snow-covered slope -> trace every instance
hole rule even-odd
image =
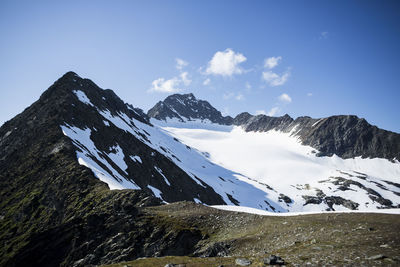
[[[398,207],[400,203],[400,165],[398,161],[392,162],[385,159],[364,159],[360,158],[344,159],[336,156],[328,157],[316,157],[317,151],[311,147],[302,145],[298,138],[289,133],[272,130],[265,132],[246,132],[240,127],[219,127],[212,124],[191,122],[186,128],[185,123],[174,122],[170,124],[152,119],[152,124],[159,124],[163,129],[182,142],[203,152],[213,163],[249,178],[249,182],[261,190],[266,190],[265,184],[271,186],[276,194],[269,194],[270,200],[280,203],[281,207],[289,211],[346,210],[350,209],[369,210],[392,207]]]
[[[283,212],[287,210],[271,199],[277,199],[277,193],[267,185],[262,185],[251,180],[240,173],[232,171],[210,161],[207,155],[196,150],[180,142],[163,129],[139,121],[122,112],[113,115],[108,109],[96,107],[85,93],[80,90],[74,90],[73,92],[81,103],[97,111],[97,116],[101,116],[102,127],[111,127],[137,139],[150,148],[163,155],[181,169],[196,183],[201,187],[210,188],[219,195],[226,204],[235,205],[242,205],[266,210]],[[67,123],[60,125],[64,134],[70,138],[78,149],[77,156],[79,163],[90,168],[98,178],[107,183],[111,189],[121,189],[126,188],[137,189],[145,187],[134,181],[138,178],[134,172],[129,172],[129,166],[144,164],[145,155],[130,154],[122,145],[116,142],[106,150],[100,149],[97,141],[93,141],[95,135],[102,131],[94,126],[80,127]],[[165,195],[165,189],[175,185],[176,177],[168,174],[168,169],[153,164],[152,168],[153,172],[157,172],[163,181],[163,186],[158,186],[149,182],[145,186],[152,191],[154,195],[168,201]],[[192,200],[200,203],[213,204],[212,202],[202,201],[202,197],[194,195]],[[148,157],[152,157],[154,152],[149,152]],[[175,192],[176,196],[182,193]]]
[[[226,118],[206,102],[195,99],[193,95],[171,96],[168,108],[153,109],[158,115],[167,115],[161,120],[151,119],[139,109],[126,104],[110,90],[102,90],[89,80],[81,78],[73,73],[67,73],[41,97],[44,103],[48,94],[56,94],[62,103],[57,122],[63,134],[68,137],[76,148],[77,161],[92,170],[96,177],[108,184],[111,189],[141,189],[153,194],[166,202],[189,200],[209,205],[237,205],[277,212],[297,211],[352,210],[371,210],[400,207],[400,164],[397,160],[352,158],[344,159],[336,156],[318,157],[319,151],[303,144],[298,135],[298,127],[287,128],[282,125],[293,125],[294,121],[288,116],[273,119],[259,118],[245,119],[250,116],[245,114],[238,118],[248,122],[245,127],[225,122]],[[248,131],[256,121],[256,127],[262,127],[267,122],[272,129],[260,132]],[[176,111],[180,118],[167,116],[169,109]],[[318,122],[307,120],[311,128]]]

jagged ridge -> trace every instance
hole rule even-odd
[[[265,132],[271,130],[276,130],[286,132],[291,132],[300,138],[303,144],[311,146],[319,151],[318,156],[331,156],[335,154],[343,158],[351,158],[360,156],[364,158],[384,158],[390,160],[400,160],[400,134],[384,130],[369,124],[366,120],[353,115],[345,115],[335,116],[319,119],[314,119],[306,116],[295,119],[291,118],[288,114],[280,117],[274,117],[263,115],[252,115],[247,112],[240,113],[235,118],[225,117],[206,101],[198,100],[191,94],[179,95],[181,94],[174,94],[159,102],[147,112],[148,116],[160,120],[165,120],[168,118],[176,118],[183,122],[192,119],[209,119],[211,122],[224,125],[235,125],[243,127],[247,131],[258,131]],[[190,104],[194,100],[194,104]]]

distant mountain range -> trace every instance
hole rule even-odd
[[[175,118],[183,122],[193,120],[207,120],[213,123],[225,125],[233,125],[240,126],[247,131],[257,131],[266,132],[270,130],[277,130],[288,133],[290,132],[299,137],[304,145],[309,145],[319,151],[318,155],[323,156],[331,156],[335,154],[343,158],[350,158],[359,156],[363,157],[378,158],[385,158],[391,160],[400,160],[400,134],[380,129],[378,127],[370,125],[365,119],[361,119],[356,116],[352,115],[331,116],[326,118],[314,119],[306,116],[295,119],[286,114],[280,117],[272,117],[265,115],[252,115],[246,112],[240,113],[234,118],[228,116],[224,116],[206,101],[196,99],[193,94],[174,94],[159,102],[152,108],[148,111],[147,115],[158,120],[165,120]]]
[[[51,250],[48,239],[62,243],[77,242],[70,246],[54,245],[54,259],[46,257],[47,265],[35,258],[36,263],[51,266],[63,259],[68,266],[82,258],[78,251],[92,238],[84,235],[85,231],[92,233],[103,231],[93,243],[95,247],[108,246],[107,240],[118,234],[115,224],[137,234],[134,230],[146,224],[145,217],[137,218],[137,207],[187,200],[208,205],[241,205],[276,212],[299,211],[350,210],[359,209],[364,210],[400,207],[400,134],[380,129],[355,116],[335,116],[318,119],[307,117],[292,118],[287,115],[281,117],[255,116],[245,112],[234,117],[224,116],[206,101],[197,99],[193,94],[175,94],[158,103],[146,113],[124,102],[111,90],[103,90],[89,80],[69,71],[41,95],[40,99],[0,128],[0,171],[1,229],[0,240],[4,246],[0,253],[2,265],[15,266],[29,263],[34,254],[45,248]],[[93,258],[75,265],[96,264],[125,259],[99,251]],[[134,236],[130,242],[153,238],[151,230],[145,226],[142,235]],[[126,258],[152,255],[137,249]],[[133,195],[124,190],[107,190],[112,189],[137,189]]]

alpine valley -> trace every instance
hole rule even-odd
[[[254,267],[273,263],[271,254],[284,258],[276,264],[297,265],[342,265],[355,266],[400,264],[400,219],[400,134],[381,129],[356,116],[344,115],[322,118],[252,115],[244,111],[235,117],[225,116],[206,101],[197,99],[193,94],[174,94],[159,102],[146,113],[124,102],[111,90],[103,90],[91,81],[69,71],[43,93],[39,100],[0,127],[0,266],[93,266],[136,260],[116,266],[163,266],[168,263],[181,263],[190,266],[231,266],[249,261]]]

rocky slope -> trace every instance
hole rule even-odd
[[[197,257],[162,257],[142,259],[110,265],[115,267],[132,266],[158,266],[163,267],[167,264],[185,264],[183,266],[241,266],[234,263],[238,259],[246,259],[252,262],[251,266],[270,266],[264,262],[272,255],[280,256],[284,261],[286,266],[398,266],[400,262],[400,236],[395,234],[400,224],[399,215],[366,213],[346,214],[329,213],[299,216],[263,216],[234,212],[223,211],[196,204],[184,202],[161,206],[145,208],[145,212],[149,214],[157,214],[158,218],[166,224],[197,229],[210,238],[199,241],[194,252]]]
[[[224,203],[207,185],[200,186],[184,172],[163,155],[115,127],[104,128],[103,118],[99,118],[92,106],[83,103],[73,91],[77,89],[86,92],[92,103],[114,114],[123,112],[136,121],[148,125],[148,118],[140,110],[131,108],[123,103],[111,90],[102,90],[89,80],[79,78],[75,73],[67,73],[49,88],[35,103],[13,119],[5,123],[0,130],[0,266],[85,266],[89,264],[101,264],[144,256],[153,256],[157,253],[183,255],[191,252],[192,245],[202,238],[200,233],[186,229],[170,230],[153,222],[154,218],[142,215],[140,210],[145,206],[162,204],[160,199],[154,198],[153,193],[146,185],[151,184],[157,187],[159,183],[165,183],[163,176],[153,168],[130,166],[130,170],[140,174],[134,183],[143,186],[144,190],[124,190],[110,191],[108,185],[97,178],[92,170],[80,164],[77,159],[77,151],[88,150],[83,144],[78,144],[63,134],[61,125],[73,125],[77,128],[97,127],[97,133],[90,136],[98,147],[108,151],[112,150],[116,142],[122,147],[133,150],[137,153],[154,155],[146,159],[146,164],[156,164],[175,176],[174,191],[164,190],[164,198],[172,200],[192,199],[193,192],[204,201]],[[117,178],[127,176],[104,152],[101,159],[109,165],[105,165],[97,159],[92,159]],[[114,138],[102,138],[101,134],[107,134]],[[187,191],[180,194],[172,193],[180,190]],[[190,180],[183,183],[178,182],[186,179]],[[142,247],[147,243],[150,247]]]

